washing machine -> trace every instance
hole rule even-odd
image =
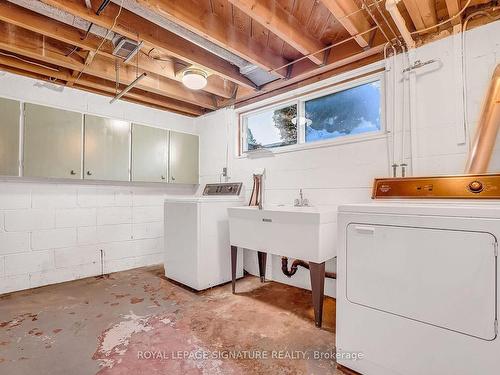
[[[498,322],[500,277],[498,272],[498,240],[500,236],[500,200],[490,198],[499,198],[500,175],[489,175],[399,180],[395,179],[376,181],[374,188],[374,202],[339,206],[339,236],[337,272],[337,323],[336,334],[337,362],[342,366],[366,375],[473,375],[500,375],[500,340],[498,336]]]
[[[202,290],[231,281],[231,259],[229,237],[229,229],[227,209],[231,207],[245,205],[242,183],[219,183],[217,184],[208,184],[200,188],[194,196],[170,198],[166,200],[164,205],[165,231],[165,252],[164,262],[165,274],[167,278],[196,290]],[[243,266],[241,253],[237,267],[237,277],[243,277]]]

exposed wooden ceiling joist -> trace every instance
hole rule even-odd
[[[285,58],[265,46],[249,36],[250,35],[241,32],[231,25],[225,24],[223,20],[213,13],[207,12],[192,0],[185,0],[179,2],[164,0],[137,0],[138,3],[151,10],[176,23],[250,62],[264,69],[269,70],[280,67],[288,62]],[[282,77],[286,77],[286,69],[282,69],[275,72]]]
[[[264,93],[260,95],[246,98],[240,98],[235,105],[236,108],[240,108],[280,94],[287,93],[291,91],[329,78],[336,75],[344,73],[354,68],[354,69],[362,67],[380,60],[380,54],[372,54],[374,55],[367,56],[361,59],[357,59],[348,64],[340,65],[330,70],[289,84],[284,86],[275,88],[272,90],[268,90]],[[375,72],[370,72],[368,74],[372,74]],[[343,84],[339,82],[335,84]]]
[[[370,29],[372,27],[363,13],[355,2],[354,0],[321,0],[324,4],[343,27],[348,31],[351,36],[357,35]],[[364,48],[369,46],[369,34],[364,34],[362,35],[356,36],[355,40],[360,46]]]
[[[325,47],[321,42],[309,34],[303,25],[291,14],[281,7],[279,3],[274,0],[229,0],[229,2],[285,41],[287,43],[302,54],[307,55],[320,50]],[[310,60],[319,65],[323,63],[325,52],[320,52],[309,56]]]
[[[80,72],[84,69],[84,73],[113,81],[116,77],[113,60],[103,56],[94,56],[92,64],[85,66],[84,59],[76,53],[65,57],[65,48],[55,44],[48,38],[25,29],[0,21],[0,49],[58,66]],[[212,95],[187,89],[181,83],[151,74],[141,81],[137,87],[174,99],[180,100],[209,109],[216,109]],[[136,77],[135,68],[128,66],[122,66],[119,70],[120,82],[127,84],[131,83]]]
[[[435,0],[403,0],[404,4],[407,9],[409,13],[413,23],[418,31],[419,30],[431,27],[438,23],[436,9],[436,5]],[[435,31],[432,28],[429,32]]]
[[[255,86],[251,81],[240,73],[238,67],[198,46],[169,31],[164,29],[149,21],[134,14],[123,8],[118,19],[119,6],[111,2],[99,16],[94,13],[98,4],[93,5],[94,9],[88,9],[80,0],[39,0],[46,4],[65,11],[107,29],[113,28],[114,31],[130,39],[144,42],[147,47],[156,49],[165,54],[204,68],[220,76],[245,87],[254,88]]]
[[[459,13],[461,7],[460,6],[460,0],[446,0],[446,4],[449,16],[450,17],[452,17]],[[455,25],[459,24],[461,22],[459,17],[456,18],[452,20],[452,24]]]
[[[289,79],[285,81],[280,81],[272,82],[264,86],[258,94],[254,93],[238,95],[236,102],[247,100],[256,97],[265,97],[265,94],[294,84],[303,81],[310,79],[311,77],[320,76],[343,66],[347,66],[362,60],[376,56],[380,58],[383,52],[384,47],[384,43],[379,43],[375,46],[366,50],[362,50],[358,44],[353,40],[345,43],[345,46],[334,53],[329,55],[328,64],[311,71],[304,60],[294,65],[292,72],[293,76]]]
[[[164,98],[166,97],[135,88],[125,94],[125,96],[136,101],[142,101],[158,107],[168,107],[178,112],[182,112],[186,114],[198,116],[206,112],[198,106],[190,105],[186,103],[172,99]],[[114,83],[100,78],[87,75],[83,75],[74,87],[84,87],[98,90],[105,95],[112,97],[116,95]],[[120,85],[120,90],[124,89],[126,85]]]
[[[0,4],[0,20],[19,26],[88,51],[95,51],[101,42],[101,39],[92,34],[88,34],[86,38],[82,39],[82,33],[80,30],[60,22],[36,13],[3,0]],[[154,60],[141,52],[138,56],[139,58],[139,67],[147,72],[154,73],[167,78],[180,81],[181,77],[176,75],[172,62]],[[208,84],[203,90],[225,98],[230,98],[234,91],[234,84],[215,75],[211,75],[208,80]],[[99,50],[98,54],[113,58],[112,52],[113,48],[110,42],[106,42]],[[135,59],[129,65],[135,65]]]
[[[49,81],[55,84],[64,85],[67,81],[71,80],[71,74],[69,70],[61,69],[57,71],[50,69],[11,57],[0,54],[0,69],[17,74],[25,75],[30,77]],[[139,91],[134,89],[125,95],[123,99],[136,103],[191,116],[198,116],[204,113],[202,109],[198,107],[190,105],[146,92]],[[84,88],[88,91],[90,91],[109,96],[115,96],[113,82],[95,81],[95,78],[89,81],[86,76],[82,78],[75,87]]]

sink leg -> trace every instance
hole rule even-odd
[[[315,320],[315,324],[318,328],[322,326],[323,303],[324,295],[325,273],[325,262],[317,263],[309,262],[312,294],[313,303]]]
[[[232,281],[232,293],[235,294],[236,276],[237,258],[238,248],[235,246],[231,246],[231,261]]]
[[[266,265],[267,257],[267,253],[258,251],[258,257],[259,273],[261,282],[264,282],[265,280]]]

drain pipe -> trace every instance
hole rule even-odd
[[[294,260],[294,261],[291,266],[290,270],[288,270],[288,258],[286,257],[282,257],[282,267],[281,267],[283,274],[290,278],[291,277],[297,272],[299,266],[303,267],[304,268],[309,269],[310,267],[308,262],[298,259]],[[325,272],[325,277],[327,278],[334,279],[338,278],[335,272]]]
[[[415,42],[412,37],[406,25],[406,23],[399,10],[397,5],[401,0],[386,0],[385,6],[387,11],[388,11],[395,23],[397,27],[409,49],[415,48]]]

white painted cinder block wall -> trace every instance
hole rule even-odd
[[[163,200],[174,195],[192,194],[194,186],[134,186],[106,184],[102,185],[75,182],[67,183],[53,183],[17,181],[0,177],[0,294],[55,283],[153,264],[163,263]],[[120,101],[110,106],[109,98],[68,88],[61,92],[46,88],[38,81],[6,73],[0,73],[0,96],[50,106],[125,120],[190,133],[196,133],[193,119],[188,117]]]
[[[254,159],[236,157],[237,121],[233,110],[224,109],[197,119],[201,154],[200,183],[219,181],[221,172],[226,163],[227,151],[230,181],[244,181],[248,195],[251,190],[251,177],[253,170],[266,168],[265,197],[268,204],[291,204],[301,188],[313,204],[330,205],[369,201],[373,177],[389,176],[393,148],[390,136],[358,142],[277,154],[273,157]],[[414,50],[414,60],[438,59],[440,62],[415,71],[410,109],[414,112],[413,126],[411,126],[408,105],[403,106],[403,97],[408,98],[408,90],[403,94],[402,68],[402,56],[398,57],[397,67],[386,73],[386,124],[388,129],[394,129],[396,163],[401,161],[401,125],[405,125],[406,135],[405,160],[416,175],[454,174],[463,172],[467,153],[467,143],[461,135],[463,127],[460,100],[462,94],[457,76],[460,71],[460,60],[459,39],[449,37]],[[500,21],[466,32],[468,112],[472,135],[476,124],[482,100],[494,68],[500,61]],[[268,260],[267,278],[305,288],[310,288],[309,273],[301,268],[291,279],[282,275],[280,257],[273,257]],[[245,251],[245,269],[254,274],[258,274],[256,254],[252,251]],[[500,147],[497,147],[491,165],[491,171],[500,171]],[[392,75],[396,71],[396,106],[392,105]],[[326,291],[328,295],[335,296],[335,281],[327,280]],[[391,112],[396,107],[396,121],[392,120]],[[335,269],[335,263],[329,262],[326,269]],[[334,77],[323,84],[342,80]],[[410,138],[409,129],[413,131]]]

